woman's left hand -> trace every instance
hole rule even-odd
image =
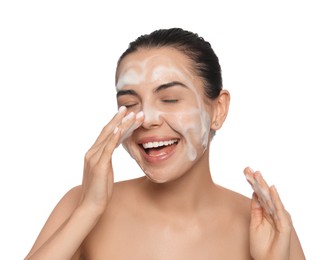
[[[245,176],[252,187],[254,191],[252,198],[251,205],[250,239],[250,253],[254,260],[290,260],[290,252],[291,236],[293,231],[293,227],[290,215],[285,209],[275,187],[269,187],[259,171],[255,172],[249,167],[244,170]]]

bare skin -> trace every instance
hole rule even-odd
[[[197,138],[189,138],[188,133],[180,132],[177,126],[170,122],[171,106],[166,113],[163,107],[153,106],[158,98],[156,89],[162,82],[153,80],[151,71],[157,71],[157,62],[166,57],[173,57],[171,64],[184,73],[169,74],[171,78],[164,78],[165,82],[181,81],[188,89],[173,88],[169,93],[191,97],[183,99],[181,106],[198,108],[200,103],[193,93],[202,93],[200,81],[197,77],[189,77],[193,72],[188,70],[190,64],[184,55],[175,50],[163,48],[143,51],[127,56],[120,66],[119,75],[128,64],[139,64],[146,57],[162,57],[150,59],[141,82],[124,85],[127,90],[136,91],[138,97],[124,95],[118,102],[121,108],[115,117],[109,122],[85,157],[83,184],[69,191],[54,209],[26,259],[217,259],[300,260],[305,258],[288,213],[285,209],[274,187],[270,188],[259,173],[247,168],[243,171],[255,192],[251,200],[239,194],[217,185],[212,181],[209,164],[209,155],[210,143],[204,150],[204,144],[196,142]],[[113,183],[113,173],[112,160],[113,152],[121,141],[125,141],[126,147],[142,168],[150,171],[147,177],[117,183]],[[216,100],[210,101],[202,96],[202,107],[209,115],[209,130],[218,130],[226,119],[229,103],[229,93],[223,90]],[[142,155],[141,146],[138,142],[149,135],[153,139],[167,137],[179,141],[173,146],[176,153],[162,158],[154,151],[148,155]],[[156,116],[149,116],[134,106],[126,110],[123,106],[131,102],[141,107],[151,105],[150,110],[157,109]],[[190,155],[191,145],[195,154],[195,160],[177,161],[174,156],[182,154]],[[191,118],[198,124],[198,119],[193,113],[184,115],[184,122]],[[177,162],[177,168],[167,172],[163,169],[171,169],[171,162]]]

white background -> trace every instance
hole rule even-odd
[[[180,27],[196,32],[210,42],[220,59],[223,71],[224,87],[230,91],[232,100],[229,115],[225,124],[212,143],[211,161],[213,177],[218,184],[250,196],[252,192],[241,171],[246,166],[261,170],[270,184],[275,183],[292,218],[308,259],[336,259],[334,244],[336,212],[335,207],[336,192],[334,187],[336,134],[335,120],[336,54],[336,9],[332,1],[268,1],[180,1],[12,1],[0,2],[0,198],[1,202],[0,225],[0,259],[24,259],[52,209],[65,192],[81,182],[83,156],[103,127],[116,111],[114,84],[114,71],[118,57],[136,37],[159,28]],[[142,175],[136,165],[120,147],[115,153],[114,164],[117,181]]]

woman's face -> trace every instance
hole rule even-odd
[[[211,114],[211,101],[207,99],[203,93],[204,89],[201,79],[192,71],[190,62],[184,54],[172,48],[160,48],[156,49],[144,49],[128,55],[122,60],[117,71],[117,80],[116,84],[118,105],[127,107],[129,112],[132,111],[136,113],[140,111],[144,111],[144,123],[127,136],[130,136],[123,141],[123,145],[130,155],[134,158],[145,173],[152,181],[160,183],[176,179],[184,174],[200,159],[208,147],[210,130]]]

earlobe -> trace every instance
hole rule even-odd
[[[211,129],[216,130],[220,129],[226,118],[228,113],[230,101],[230,93],[226,90],[222,90],[220,93],[219,97],[216,99],[215,108],[212,121],[211,128]]]

